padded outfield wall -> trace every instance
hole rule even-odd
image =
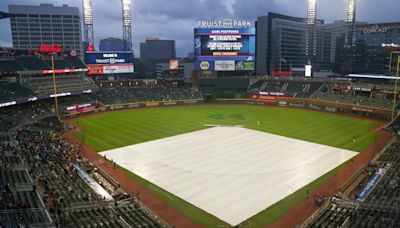
[[[317,111],[332,112],[337,113],[350,114],[379,119],[390,120],[392,114],[391,110],[377,108],[365,106],[317,100],[285,97],[271,97],[267,100],[247,99],[217,99],[206,103],[216,104],[238,104],[261,105],[281,107],[308,109]],[[190,99],[186,100],[157,101],[147,102],[143,102],[120,104],[108,105],[101,108],[85,112],[63,115],[61,119],[66,119],[77,118],[86,115],[103,112],[121,110],[143,108],[163,107],[185,105],[197,105],[204,104],[205,101],[201,99]]]

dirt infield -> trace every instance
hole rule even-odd
[[[74,136],[80,129],[74,128],[64,134],[64,136],[70,143],[79,144],[83,155],[86,158],[93,164],[97,164],[119,182],[124,190],[128,193],[133,195],[140,194],[140,200],[155,213],[167,222],[179,228],[196,227],[203,227],[195,223],[180,212],[159,198],[152,192],[118,169],[114,169],[109,161],[106,161],[92,149],[86,145],[80,145],[79,140]],[[391,135],[382,128],[387,122],[379,122],[379,125],[376,129],[378,136],[377,141],[363,152],[353,159],[352,163],[342,169],[315,192],[311,192],[310,196],[316,195],[321,196],[333,196],[346,181],[357,171],[369,163],[379,151],[381,151],[391,139]],[[299,204],[279,220],[270,226],[274,228],[289,227],[293,227],[298,224],[301,224],[318,209],[315,205],[313,197],[308,197]],[[69,119],[66,123],[70,124],[78,119]],[[90,114],[90,116],[102,114],[102,113]],[[84,116],[80,118],[85,118],[88,116]]]

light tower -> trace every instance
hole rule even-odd
[[[305,52],[307,59],[308,63],[306,64],[311,65],[315,62],[314,61],[316,54],[316,45],[317,45],[316,41],[317,35],[315,30],[316,20],[316,8],[317,0],[308,0],[307,21],[306,37],[305,42],[306,42],[305,47]]]
[[[127,51],[131,51],[132,49],[132,34],[131,27],[132,23],[131,8],[131,0],[121,0],[122,2],[122,11],[123,27],[123,31],[124,49]]]
[[[348,0],[347,3],[346,22],[345,42],[345,47],[350,47],[355,45],[355,30],[354,26],[356,18],[356,0]]]
[[[93,21],[92,0],[83,0],[83,9],[84,29],[84,39],[85,47],[84,47],[86,51],[94,51],[94,40],[93,25]]]

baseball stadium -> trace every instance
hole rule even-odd
[[[97,50],[93,34],[92,0],[82,0],[83,18],[81,21],[78,7],[56,7],[50,4],[35,6],[9,5],[9,13],[0,12],[0,19],[10,20],[14,38],[25,20],[36,22],[60,20],[73,27],[83,21],[83,42],[74,42],[81,48],[69,47],[68,38],[59,43],[39,43],[37,47],[17,48],[18,42],[12,48],[0,46],[0,227],[111,227],[130,228],[245,227],[250,228],[273,227],[400,227],[400,129],[398,79],[400,64],[400,52],[384,49],[385,61],[390,57],[390,69],[385,70],[385,76],[361,74],[352,66],[353,73],[334,73],[321,77],[325,64],[312,55],[318,35],[321,24],[308,24],[303,20],[271,13],[266,20],[293,20],[302,32],[307,62],[300,73],[290,56],[279,58],[275,65],[273,52],[267,65],[271,74],[258,74],[259,60],[255,53],[258,30],[249,27],[254,23],[243,21],[202,21],[194,31],[194,59],[169,58],[161,63],[141,61],[133,56],[131,26],[131,0],[122,0],[124,31],[120,51]],[[217,50],[204,50],[212,44],[229,52],[226,47],[239,48],[226,42],[239,37],[245,50],[230,52],[229,57],[205,54]],[[354,20],[344,24],[343,42],[351,42],[358,31]],[[384,28],[362,24],[363,35],[398,30],[396,23]],[[309,0],[308,19],[315,17],[315,1]],[[160,53],[162,40],[148,38],[146,45],[157,43]],[[100,48],[108,48],[110,40],[101,41]],[[185,74],[187,64],[191,64],[190,77]],[[344,52],[358,49],[346,46]],[[350,6],[355,6],[355,1],[349,0]]]

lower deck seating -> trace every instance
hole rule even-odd
[[[358,203],[356,207],[347,207],[337,202],[332,202],[328,208],[322,210],[311,222],[307,227],[369,227],[373,228],[378,227],[399,227],[400,223],[400,142],[400,138],[396,138],[398,139],[388,147],[378,158],[376,162],[382,166],[390,167],[376,187],[373,190],[364,202]]]

